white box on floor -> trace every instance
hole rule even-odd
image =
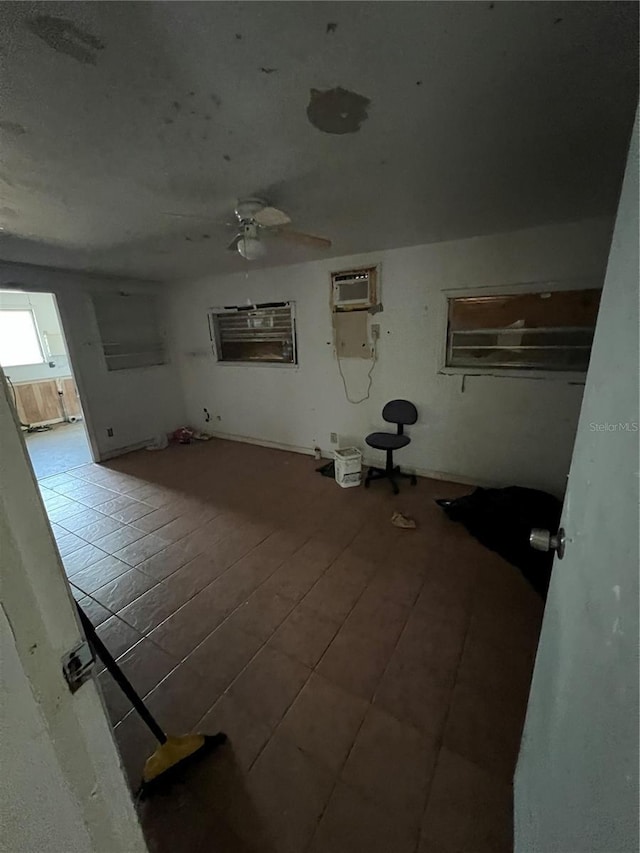
[[[361,451],[354,447],[334,450],[335,470],[335,480],[341,487],[346,488],[360,485],[361,479],[362,457]]]

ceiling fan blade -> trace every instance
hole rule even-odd
[[[332,241],[328,239],[288,229],[284,229],[275,232],[276,236],[301,245],[305,245],[311,248],[327,249],[331,247]]]
[[[290,217],[282,211],[273,207],[265,207],[255,213],[254,219],[261,227],[275,227],[289,224],[291,221]]]
[[[238,242],[239,242],[242,237],[242,233],[238,233],[227,247],[228,252],[229,251],[237,251]]]

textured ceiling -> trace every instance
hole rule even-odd
[[[468,236],[614,212],[637,95],[637,7],[635,3],[477,2],[338,2],[0,3],[0,56],[3,62],[0,106],[0,256],[6,260],[166,279],[244,268],[248,263],[225,248],[234,232],[224,226],[238,197],[258,194],[290,213],[296,228],[332,239],[332,256]],[[273,240],[260,266],[319,258],[322,253]],[[168,216],[169,212],[202,214],[202,220]]]

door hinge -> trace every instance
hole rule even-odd
[[[90,677],[95,661],[95,657],[87,641],[83,641],[75,648],[63,656],[62,663],[63,674],[71,692],[76,692],[83,683]]]

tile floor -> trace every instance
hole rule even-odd
[[[230,744],[193,766],[166,793],[137,804],[150,849],[159,853],[303,853],[499,853],[511,850],[511,787],[543,606],[515,569],[474,541],[462,527],[450,523],[432,500],[466,493],[466,487],[423,479],[394,498],[384,482],[346,491],[316,473],[308,457],[230,442],[214,441],[154,453],[142,451],[101,466],[89,464],[40,481],[42,493],[72,589],[105,642],[164,727],[173,733],[226,731]],[[106,672],[98,675],[127,774],[134,789],[154,742]],[[398,530],[389,524],[394,508],[417,518],[417,531]]]
[[[44,432],[23,433],[33,469],[38,478],[49,477],[84,464],[91,461],[92,457],[84,423],[80,421],[75,423],[61,423],[53,425],[51,429]]]

